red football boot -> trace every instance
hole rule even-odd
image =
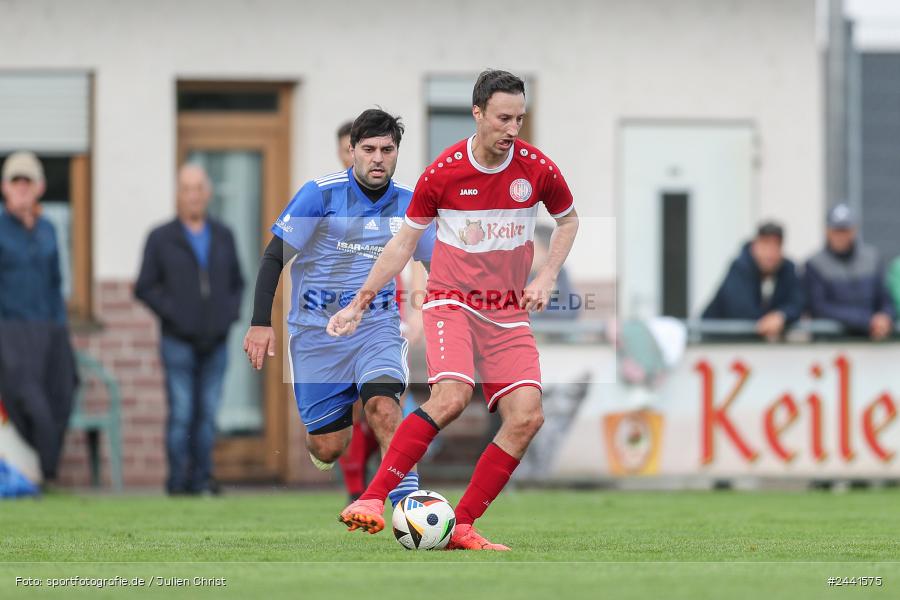
[[[508,551],[511,549],[505,545],[492,543],[475,530],[474,526],[470,525],[456,525],[455,529],[447,546],[447,550],[481,550]]]
[[[384,500],[370,499],[368,500],[358,500],[352,503],[342,511],[339,517],[339,521],[347,525],[350,531],[358,529],[362,529],[371,534],[375,534],[383,529],[384,525],[383,513],[384,509]]]

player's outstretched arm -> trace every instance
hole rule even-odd
[[[579,226],[579,219],[577,213],[573,208],[567,215],[556,219],[557,225],[551,238],[547,261],[524,291],[521,303],[522,308],[531,311],[541,311],[546,308],[556,284],[558,275],[573,245]]]
[[[396,276],[400,273],[413,255],[419,240],[425,230],[414,228],[404,223],[399,231],[385,247],[381,255],[376,261],[362,287],[357,293],[353,301],[346,307],[332,316],[326,328],[328,334],[335,337],[352,335],[361,320],[364,311],[382,288]]]
[[[254,299],[254,309],[250,327],[244,339],[243,347],[252,367],[258,370],[262,368],[266,356],[273,357],[275,353],[276,341],[274,330],[271,324],[271,312],[278,283],[285,263],[291,260],[299,251],[276,236],[273,236],[262,257],[257,278]]]

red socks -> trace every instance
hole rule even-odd
[[[349,495],[356,497],[363,493],[366,487],[365,480],[366,463],[373,450],[379,447],[371,429],[362,422],[355,422],[352,427],[352,438],[346,451],[338,460],[343,474],[345,486]]]
[[[487,447],[477,463],[469,485],[455,510],[457,524],[473,524],[476,519],[482,516],[490,504],[499,494],[505,486],[516,468],[519,464],[519,460],[510,455],[492,442]]]
[[[360,500],[377,499],[384,501],[390,491],[394,489],[423,456],[429,445],[438,432],[438,428],[423,410],[419,409],[403,420],[394,435],[389,448],[383,459],[375,476],[364,493],[360,496]]]

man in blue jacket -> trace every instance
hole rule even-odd
[[[767,339],[778,339],[786,326],[797,320],[801,315],[803,304],[800,282],[793,263],[784,257],[782,251],[784,232],[781,226],[771,221],[760,225],[754,239],[744,245],[740,254],[732,263],[724,280],[713,299],[702,315],[702,319],[723,319],[752,320],[756,322],[756,332]]]
[[[55,479],[77,383],[75,363],[66,326],[66,307],[61,288],[61,274],[57,239],[53,225],[40,215],[39,200],[47,189],[41,161],[31,152],[20,151],[9,155],[2,165],[2,186],[3,208],[0,212],[0,397],[12,423],[23,437],[39,454],[44,479]]]
[[[867,335],[874,340],[884,339],[893,332],[894,308],[886,283],[884,267],[876,250],[857,239],[856,218],[846,204],[838,204],[828,213],[826,239],[826,247],[809,259],[806,266],[805,279],[809,311],[813,318],[830,319],[840,322],[850,334]]]
[[[215,420],[222,390],[227,358],[226,340],[231,324],[238,319],[244,283],[231,231],[224,225],[208,217],[206,211],[212,190],[207,174],[200,166],[187,164],[179,170],[177,190],[177,218],[153,230],[147,239],[140,273],[135,286],[135,294],[159,317],[161,329],[161,357],[165,371],[169,410],[166,437],[169,472],[166,490],[171,494],[200,494],[211,491],[212,451],[215,439]]]
[[[38,201],[45,191],[44,171],[39,160],[32,152],[17,152],[8,156],[3,165],[2,180],[3,209],[0,213],[0,320],[53,322],[64,325],[66,321],[66,310],[61,289],[61,277],[57,239],[52,224],[39,215]]]

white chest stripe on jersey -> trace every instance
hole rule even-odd
[[[537,212],[537,204],[528,208],[511,209],[467,210],[438,209],[438,219],[437,238],[442,242],[470,253],[481,253],[502,250],[513,250],[522,246],[533,237]]]
[[[471,312],[479,318],[496,326],[507,329],[522,327],[530,327],[530,323],[526,321],[506,323],[501,323],[493,320],[487,317],[475,309],[458,300],[449,298],[429,301],[423,304],[422,311],[441,306],[452,305],[461,307]]]

